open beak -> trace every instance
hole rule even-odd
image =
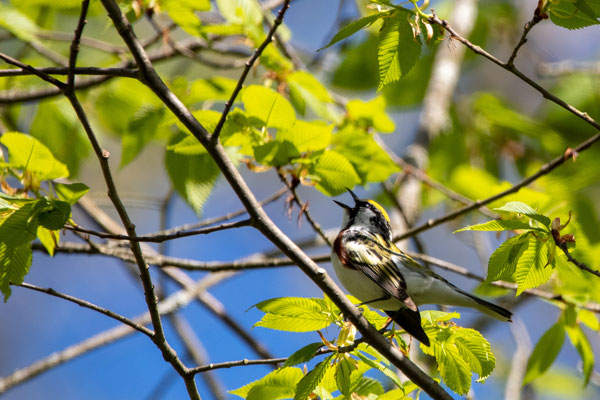
[[[347,210],[350,210],[351,208],[351,207],[347,205],[336,200],[332,200],[341,207]]]
[[[359,202],[360,200],[358,196],[351,190],[348,188],[346,188],[347,190],[351,195],[355,202],[355,204]]]
[[[358,196],[351,190],[348,188],[345,189],[350,193],[355,202],[355,207],[360,200]],[[351,210],[353,208],[345,204],[335,200],[332,200],[341,207],[347,210]]]

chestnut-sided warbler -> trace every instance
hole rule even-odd
[[[407,332],[426,346],[430,345],[429,339],[422,327],[418,306],[425,304],[435,304],[468,307],[473,308],[500,320],[511,321],[512,312],[462,290],[428,269],[422,266],[400,250],[392,241],[392,231],[389,218],[384,208],[373,200],[361,200],[348,188],[355,202],[354,208],[337,201],[334,201],[344,209],[342,227],[333,245],[331,257],[336,274],[345,288],[363,303],[384,311]]]

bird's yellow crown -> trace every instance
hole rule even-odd
[[[383,207],[379,204],[373,200],[368,200],[368,202],[377,208],[382,214],[389,224],[390,223],[391,223],[390,219],[387,213]]]

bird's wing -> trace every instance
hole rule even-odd
[[[410,310],[417,311],[417,307],[406,291],[406,282],[394,261],[395,253],[381,236],[368,233],[350,232],[344,241],[345,254],[344,261],[347,267],[359,270],[376,283],[389,295],[402,301]]]

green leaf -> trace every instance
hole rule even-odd
[[[211,7],[210,0],[163,0],[161,3],[161,7],[168,13],[170,18],[181,28],[191,35],[198,36],[202,34],[201,22],[195,11],[209,11]]]
[[[266,300],[257,304],[256,307],[267,314],[254,326],[258,326],[273,329],[294,332],[307,332],[322,329],[334,322],[335,318],[326,308],[324,300],[311,298],[285,297]]]
[[[337,387],[341,393],[345,396],[349,396],[351,381],[351,375],[353,371],[357,368],[355,364],[346,358],[343,358],[338,362],[335,374],[335,378]]]
[[[290,103],[283,96],[271,89],[263,86],[256,85],[252,85],[243,89],[241,96],[246,111],[248,115],[255,117],[261,120],[265,126],[280,129],[290,129],[293,125],[296,118],[294,110]]]
[[[208,79],[196,79],[191,85],[188,96],[184,99],[191,103],[220,100],[224,101],[228,100],[236,86],[237,80],[225,77],[215,76]]]
[[[354,34],[361,29],[365,27],[370,25],[378,19],[386,16],[390,12],[380,12],[363,17],[348,24],[343,27],[338,31],[327,45],[317,50],[320,51]]]
[[[51,230],[47,229],[42,226],[38,226],[37,233],[37,237],[40,242],[44,247],[50,256],[53,257],[55,248],[58,243],[60,239],[59,231]]]
[[[29,134],[38,140],[47,147],[56,159],[66,164],[70,177],[77,176],[80,165],[90,154],[91,148],[84,131],[78,118],[67,100],[58,98],[57,99],[42,101],[36,105],[37,110],[29,129]],[[118,111],[122,113],[123,109]]]
[[[516,294],[518,296],[526,289],[536,287],[547,282],[553,272],[553,268],[548,263],[548,251],[549,241],[544,242],[531,235],[525,245],[516,265],[516,280],[518,287]]]
[[[237,389],[228,392],[246,399],[266,400],[273,399],[290,398],[294,395],[296,384],[302,379],[303,375],[302,371],[298,368],[281,368],[268,374],[262,378]],[[266,395],[263,397],[259,396]]]
[[[45,205],[47,199],[42,199],[37,201],[27,203],[17,210],[4,217],[0,227],[0,242],[6,243],[8,247],[12,249],[16,247],[30,242],[35,239],[39,223],[38,218],[38,214]]]
[[[63,183],[54,183],[54,189],[56,193],[60,199],[67,202],[72,205],[76,203],[82,197],[89,192],[89,187],[82,183],[71,183],[67,184]]]
[[[281,297],[262,301],[256,304],[255,307],[266,313],[288,316],[297,316],[307,312],[315,312],[322,313],[327,312],[326,305],[323,299],[313,298],[291,297]]]
[[[457,312],[447,312],[435,310],[420,311],[422,323],[432,325],[437,325],[437,322],[445,322],[455,318],[459,319],[462,316]]]
[[[484,379],[489,376],[495,367],[495,356],[491,351],[491,347],[489,343],[480,333],[473,329],[464,328],[456,331],[454,342],[461,356],[469,365],[471,370],[478,375],[480,379]]]
[[[590,343],[587,337],[579,325],[572,326],[565,326],[565,329],[573,345],[577,350],[581,358],[583,367],[584,386],[588,385],[594,366],[595,361],[594,358],[594,353]]]
[[[405,396],[405,392],[401,389],[393,389],[377,397],[377,400],[409,400],[412,398]]]
[[[377,362],[370,359],[364,355],[359,351],[352,352],[369,366],[382,372],[395,383],[398,387],[402,388],[402,383],[399,378],[397,374],[389,368],[382,362]]]
[[[384,393],[384,389],[379,381],[371,378],[365,377],[359,377],[361,378],[354,382],[350,390],[351,393],[355,393],[359,396],[364,396],[370,399],[370,395],[373,394],[378,396]]]
[[[409,72],[419,58],[421,53],[421,46],[414,34],[406,14],[396,11],[390,17],[386,18],[382,29],[379,36],[378,54],[379,70],[379,83],[378,90],[381,90],[385,85],[398,80]]]
[[[384,96],[378,96],[366,102],[359,99],[354,99],[349,101],[346,106],[349,118],[356,122],[361,128],[368,128],[372,127],[377,131],[383,133],[390,133],[395,131],[395,125],[393,121],[385,112],[386,102]]]
[[[541,230],[533,228],[528,224],[524,222],[516,220],[493,220],[484,223],[468,226],[453,232],[454,233],[465,231],[494,231],[517,230]]]
[[[254,158],[260,163],[264,165],[275,166],[282,166],[290,163],[291,160],[300,156],[300,153],[293,143],[286,140],[282,141],[271,141],[258,146],[254,147]]]
[[[331,366],[330,362],[334,356],[333,354],[326,358],[318,364],[306,375],[297,383],[294,398],[294,400],[306,400],[310,395],[317,387],[321,382],[326,372]]]
[[[32,251],[29,243],[22,244],[18,246],[14,246],[10,245],[5,242],[0,242],[0,290],[4,295],[4,302],[7,301],[11,293],[10,284],[21,284],[31,265],[32,259]]]
[[[316,183],[316,188],[328,196],[335,196],[344,192],[348,188],[352,188],[361,181],[352,165],[344,155],[334,151],[327,151],[319,157],[311,171],[312,173],[321,179]]]
[[[14,167],[33,172],[40,180],[44,180],[68,177],[69,172],[66,166],[61,161],[56,160],[48,148],[36,139],[26,134],[15,132],[7,132],[2,135],[0,142],[7,147],[9,154],[9,160],[8,165]]]
[[[289,87],[289,96],[292,103],[296,109],[301,115],[305,115],[307,105],[317,116],[336,123],[341,123],[342,118],[340,114],[333,105],[333,100],[327,88],[320,83],[315,77],[308,72],[304,71],[295,71],[287,76],[287,80]]]
[[[580,1],[566,0],[549,2],[548,11],[551,20],[555,25],[566,28],[571,30],[578,29],[594,25],[599,23],[596,15],[593,17],[588,14],[588,10],[593,12],[590,7],[590,3]],[[582,8],[587,10],[585,12]]]
[[[276,140],[280,142],[288,141],[288,142],[292,143],[299,152],[316,151],[325,149],[331,142],[333,126],[331,125],[327,125],[319,121],[312,122],[308,122],[301,120],[296,120],[291,129],[277,131]]]
[[[541,223],[549,230],[551,221],[547,216],[540,214],[532,208],[526,204],[518,201],[514,201],[505,204],[504,206],[494,209],[498,211],[503,211],[523,214],[524,215]]]
[[[38,216],[39,224],[44,227],[50,230],[57,230],[62,229],[69,218],[71,214],[71,207],[69,203],[64,201],[51,199],[47,202],[43,210],[39,212]]]
[[[432,339],[430,347],[426,347],[421,344],[420,348],[424,353],[435,357],[438,365],[438,369],[443,380],[446,385],[455,392],[460,395],[467,394],[471,385],[471,377],[470,366],[461,356],[456,346],[445,342],[441,342],[431,335],[427,334]]]
[[[491,282],[505,279],[509,279],[515,274],[517,263],[523,252],[527,248],[528,236],[528,232],[508,239],[497,248],[490,257],[488,264],[488,270],[485,282]]]
[[[215,182],[220,173],[219,169],[210,155],[204,154],[193,156],[182,155],[167,151],[165,157],[165,165],[170,179],[173,184],[175,189],[197,214],[201,213],[204,204],[208,198],[211,192]],[[175,136],[173,142],[177,142],[182,139],[183,133]]]
[[[178,154],[187,155],[194,155],[207,154],[206,148],[199,142],[197,138],[190,133],[188,131],[183,125],[178,122],[177,124],[181,131],[186,132],[186,136],[181,141],[167,146],[167,150],[172,151]],[[194,116],[211,134],[215,129],[221,116],[221,113],[211,110],[199,110],[191,112]],[[226,122],[223,128],[222,133],[225,131],[227,125],[231,125],[231,122]]]
[[[380,146],[370,134],[360,129],[354,127],[348,126],[333,136],[333,149],[347,158],[352,164],[359,176],[362,184],[373,182],[379,182],[387,179],[394,173],[398,172],[400,168]]]
[[[128,124],[127,130],[123,133],[122,140],[122,146],[121,167],[125,166],[136,158],[142,150],[156,135],[163,119],[165,115],[165,108],[161,106],[145,106],[138,110]]]
[[[323,346],[323,342],[316,342],[305,346],[298,350],[288,357],[283,366],[284,367],[288,367],[293,366],[310,361],[312,359],[315,357],[315,353]]]
[[[561,322],[557,322],[540,338],[528,360],[525,376],[523,381],[523,385],[528,384],[548,370],[558,355],[563,345],[565,334],[564,324]]]
[[[217,0],[216,3],[221,14],[228,22],[246,25],[257,25],[261,23],[263,19],[263,15],[260,6],[256,0]]]

